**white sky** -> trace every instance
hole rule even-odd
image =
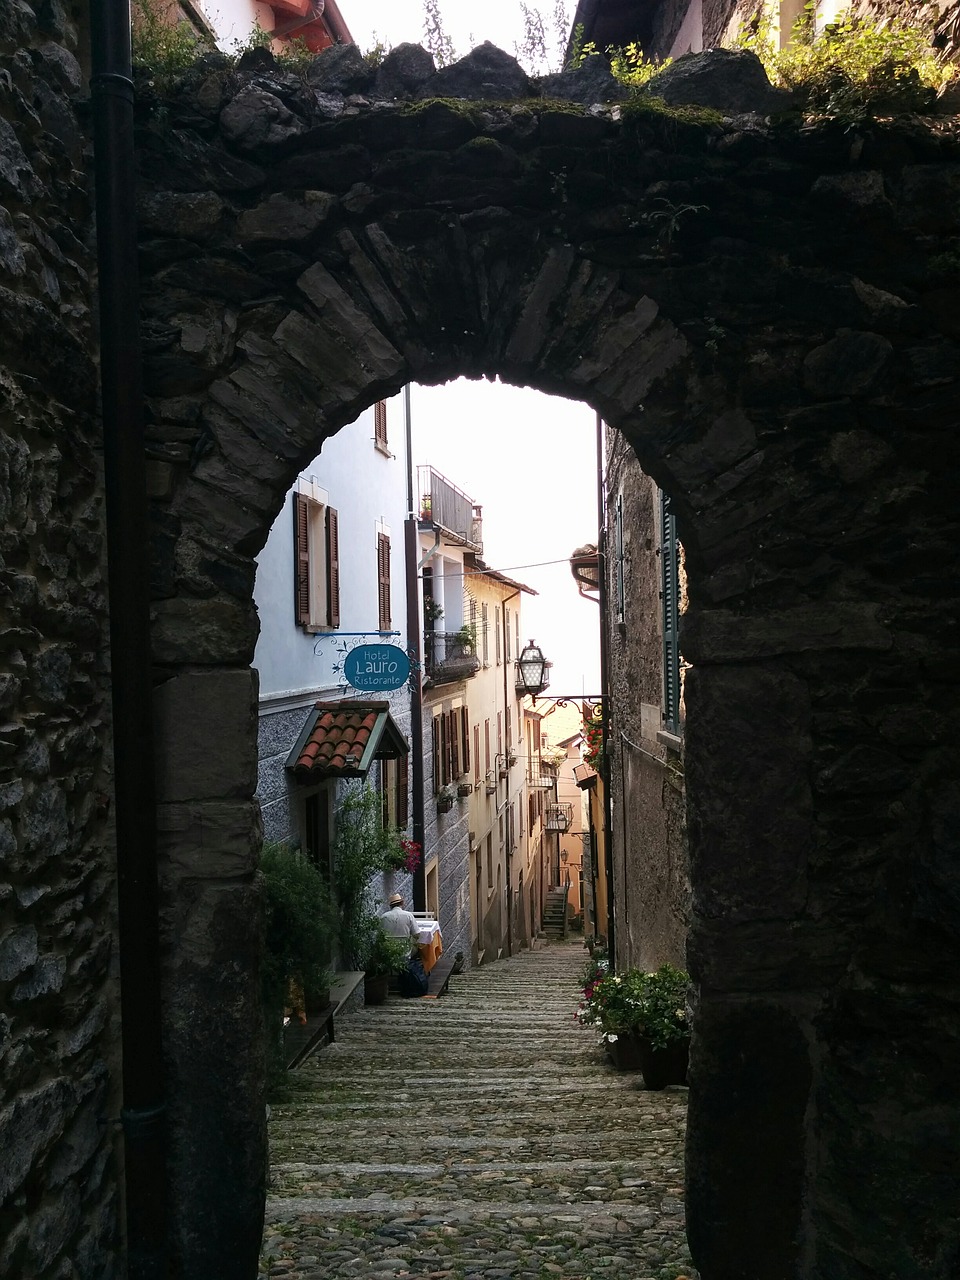
[[[551,694],[599,694],[599,606],[580,597],[567,562],[575,548],[598,538],[595,414],[586,405],[499,383],[461,379],[439,387],[411,388],[414,465],[430,464],[483,507],[484,561],[540,593],[522,598],[522,644],[534,638],[554,665],[551,674]]]
[[[474,46],[488,39],[511,54],[523,38],[523,23],[519,0],[485,0],[477,5],[464,0],[438,0],[443,28],[451,40],[458,56],[463,56]],[[365,51],[371,49],[378,40],[391,47],[404,42],[423,43],[424,15],[422,0],[340,0],[340,10],[358,46]],[[555,55],[556,36],[554,18],[555,0],[530,0],[528,8],[539,9],[543,19],[549,49]],[[575,6],[575,0],[564,0],[568,28]]]

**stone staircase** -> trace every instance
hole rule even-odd
[[[340,1021],[336,1040],[290,1075],[289,1099],[273,1106],[270,1123],[271,1175],[260,1276],[267,1280],[386,1280],[404,1275],[419,1280],[650,1280],[696,1279],[683,1233],[683,1150],[686,1089],[644,1092],[636,1074],[619,1074],[608,1063],[593,1028],[580,1028],[574,1017],[585,954],[581,943],[557,943],[454,976],[442,1001],[389,999],[385,1005],[361,1009]]]
[[[543,921],[543,932],[547,937],[555,939],[564,939],[567,935],[567,906],[568,886],[565,885],[549,889],[544,906]]]

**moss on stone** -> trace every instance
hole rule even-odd
[[[721,112],[715,109],[693,105],[671,105],[661,98],[647,94],[642,94],[624,103],[621,108],[625,118],[639,118],[644,116],[654,119],[667,119],[688,125],[698,125],[705,128],[721,126],[724,118]]]

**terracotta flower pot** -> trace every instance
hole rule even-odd
[[[375,1005],[382,1004],[386,1001],[389,989],[389,974],[371,975],[364,974],[364,1001],[366,1005]]]

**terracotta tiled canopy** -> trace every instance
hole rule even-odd
[[[406,754],[410,748],[390,714],[388,703],[343,701],[338,703],[318,702],[310,713],[296,745],[287,760],[287,765],[299,781],[308,781],[323,777],[364,777],[374,759],[396,758]]]

